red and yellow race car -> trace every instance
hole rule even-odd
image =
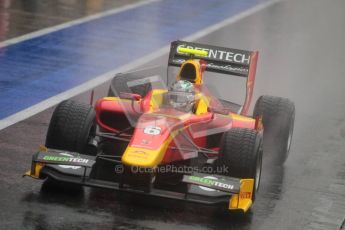
[[[252,97],[258,54],[254,52],[180,41],[174,41],[171,45],[168,68],[176,71],[163,71],[159,68],[154,68],[116,75],[111,82],[108,96],[98,100],[94,106],[70,100],[61,102],[56,108],[52,116],[46,138],[46,143],[33,157],[31,169],[25,175],[38,179],[46,179],[45,183],[73,184],[113,189],[124,192],[222,206],[230,210],[248,211],[254,200],[259,187],[262,166],[263,146],[263,138],[270,139],[276,147],[277,162],[283,163],[287,156],[291,143],[295,111],[294,104],[288,99],[270,96],[261,96],[256,103],[253,116],[247,116]],[[226,79],[229,75],[243,77],[246,85],[246,95],[242,106],[214,95],[228,94]],[[207,82],[217,84],[211,88]],[[218,76],[206,75],[217,72]]]

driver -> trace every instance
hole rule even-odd
[[[195,89],[192,83],[188,81],[184,80],[179,80],[175,82],[174,82],[170,88],[169,93],[169,102],[172,107],[178,110],[185,112],[192,112],[193,109],[195,104],[196,96]]]

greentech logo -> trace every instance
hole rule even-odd
[[[43,160],[50,161],[64,162],[81,163],[88,163],[89,160],[87,159],[80,158],[68,157],[52,156],[45,156],[44,155]]]
[[[234,189],[234,185],[229,184],[225,183],[223,183],[219,181],[212,179],[205,178],[196,176],[189,176],[189,180],[205,186],[218,187],[228,189]]]

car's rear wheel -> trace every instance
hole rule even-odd
[[[259,188],[261,174],[262,162],[262,139],[261,134],[256,131],[257,130],[238,128],[234,128],[226,132],[223,137],[219,154],[219,157],[216,162],[217,170],[224,169],[224,172],[216,172],[222,175],[239,178],[250,178],[254,179],[253,200],[255,199],[255,195]]]
[[[277,97],[264,95],[259,98],[256,103],[254,110],[253,117],[263,116],[262,118],[264,129],[264,148],[266,153],[271,152],[275,154],[270,154],[270,158],[274,163],[279,164],[283,164],[287,158],[290,150],[292,139],[294,125],[295,113],[295,107],[293,102],[286,98]]]
[[[54,111],[51,119],[46,137],[46,147],[55,149],[59,149],[69,151],[76,152],[89,155],[95,155],[96,153],[95,148],[88,145],[90,138],[94,137],[96,128],[95,119],[95,112],[92,106],[87,104],[81,103],[71,100],[67,100],[62,102],[56,107]]]

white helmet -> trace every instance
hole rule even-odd
[[[181,80],[174,82],[170,88],[169,95],[169,102],[172,107],[176,109],[181,110],[185,112],[189,112],[193,109],[195,102],[195,90],[193,85],[191,82],[184,80]]]

